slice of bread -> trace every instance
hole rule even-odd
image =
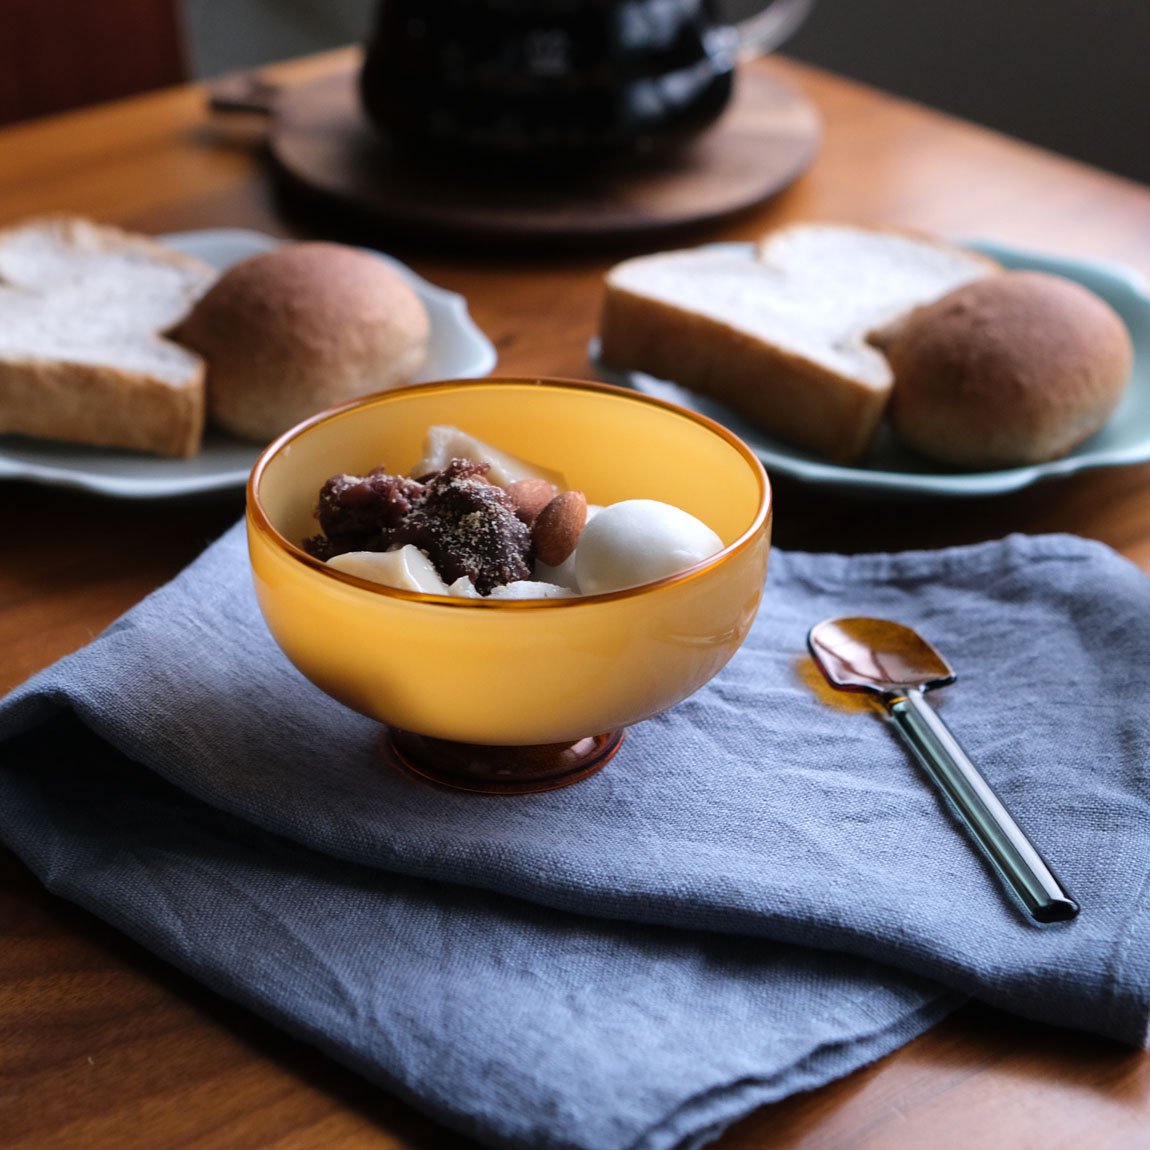
[[[840,463],[854,462],[865,452],[883,415],[893,383],[891,370],[881,352],[867,342],[869,334],[915,306],[933,301],[958,286],[1001,269],[985,257],[935,239],[897,231],[836,224],[800,224],[777,230],[751,249],[706,248],[658,253],[623,261],[608,272],[600,321],[601,360],[612,369],[644,372],[716,398],[778,438]]]
[[[40,217],[0,232],[0,432],[183,457],[198,453],[204,424],[204,365],[201,358],[160,334],[177,322],[215,279],[215,269],[142,236],[74,216]]]

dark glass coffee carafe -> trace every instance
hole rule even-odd
[[[741,32],[717,20],[710,0],[380,0],[360,77],[360,95],[367,119],[403,153],[422,159],[503,164],[541,172],[568,165],[626,160],[664,152],[711,125],[730,101]],[[810,0],[777,0],[783,5],[808,4]]]

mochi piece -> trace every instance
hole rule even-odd
[[[427,556],[412,544],[392,551],[359,551],[347,552],[333,557],[326,562],[334,569],[394,588],[431,594],[448,595],[448,588]]]
[[[604,593],[652,582],[677,573],[715,554],[723,548],[723,541],[712,529],[695,517],[675,506],[649,499],[635,499],[612,504],[600,511],[585,527],[575,553],[574,570],[580,592],[586,595]]]

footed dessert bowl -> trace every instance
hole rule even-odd
[[[621,388],[569,380],[529,378],[494,378],[423,384],[376,394],[321,413],[284,433],[267,447],[253,468],[247,490],[248,542],[257,598],[272,635],[291,662],[320,689],[347,706],[384,724],[380,747],[389,763],[448,787],[493,794],[548,790],[583,779],[603,766],[619,747],[625,728],[671,707],[706,684],[741,646],[760,604],[770,547],[771,497],[768,479],[757,457],[732,433],[694,412]],[[677,573],[622,590],[560,598],[456,597],[388,586],[329,566],[305,546],[316,533],[317,494],[332,475],[364,475],[381,466],[406,477],[422,458],[428,428],[448,424],[556,476],[563,487],[582,491],[593,506],[640,499],[662,501],[695,516],[719,536],[721,550]]]

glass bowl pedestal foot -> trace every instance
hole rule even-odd
[[[625,732],[620,729],[566,743],[517,746],[496,746],[458,742],[425,736],[389,726],[382,736],[382,755],[391,765],[441,786],[468,792],[492,794],[520,794],[555,790],[581,781],[601,770],[621,746]]]

